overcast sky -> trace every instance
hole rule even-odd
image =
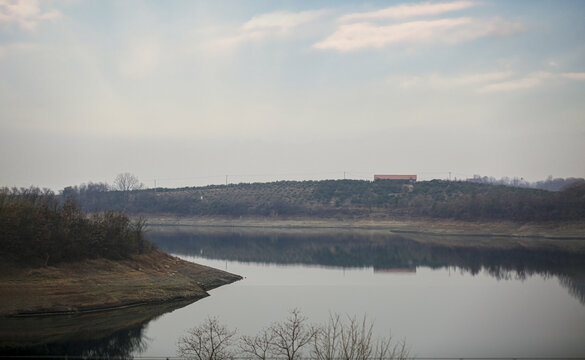
[[[118,172],[132,172],[149,187],[155,184],[168,187],[226,182],[249,182],[292,179],[349,178],[370,178],[374,174],[417,174],[423,179],[480,175],[520,177],[533,181],[548,177],[585,177],[585,1],[515,1],[469,0],[427,2],[385,1],[162,1],[0,0],[0,186],[40,186],[58,190],[69,185],[105,181],[111,183]]]

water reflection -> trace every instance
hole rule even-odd
[[[142,306],[110,311],[68,316],[56,316],[17,318],[3,318],[0,324],[0,353],[4,356],[53,356],[114,359],[132,358],[135,354],[143,352],[148,347],[148,339],[144,335],[146,325],[151,321],[166,313],[187,305],[193,301],[184,301],[166,304]]]
[[[546,241],[527,239],[520,240],[489,238],[465,241],[443,237],[429,240],[411,235],[398,235],[385,231],[249,230],[237,229],[153,228],[148,236],[164,251],[187,256],[192,255],[215,266],[224,262],[241,268],[231,270],[237,273],[244,268],[251,271],[249,280],[216,290],[220,293],[192,306],[184,307],[187,303],[177,303],[90,314],[36,318],[0,318],[0,355],[51,355],[76,357],[125,358],[173,354],[176,340],[185,329],[200,321],[205,314],[218,314],[235,328],[248,329],[250,335],[280,316],[279,311],[302,306],[312,317],[325,316],[330,308],[358,315],[365,308],[382,324],[390,324],[425,354],[441,354],[448,356],[461,353],[461,344],[465,344],[470,355],[493,354],[484,347],[494,342],[494,348],[509,346],[502,354],[531,354],[532,339],[543,336],[541,331],[534,335],[531,330],[542,330],[550,338],[538,343],[552,354],[582,354],[582,306],[568,297],[558,286],[529,280],[524,283],[530,294],[513,299],[519,293],[510,287],[486,288],[484,273],[497,280],[523,280],[533,275],[556,277],[572,296],[585,305],[585,256],[583,251],[567,250]],[[443,281],[446,271],[430,271],[443,268],[478,275],[471,281],[462,275],[453,281]],[[266,281],[267,263],[299,266],[269,267],[277,275]],[[577,307],[568,309],[565,302],[558,302],[559,289],[562,297]],[[156,321],[151,320],[180,307],[185,308]],[[556,323],[554,335],[541,329]],[[512,310],[504,314],[499,304],[507,304]],[[404,274],[414,278],[395,277],[387,274]],[[489,291],[491,297],[474,296]],[[532,297],[538,297],[540,301],[530,305]],[[336,268],[354,269],[343,273]],[[445,289],[432,285],[440,282]],[[578,338],[573,344],[571,336]]]
[[[465,241],[442,238],[437,241],[422,240],[380,231],[296,231],[278,230],[264,231],[229,228],[198,229],[194,228],[172,229],[157,228],[150,233],[150,237],[162,250],[176,254],[201,256],[207,258],[246,262],[316,265],[331,267],[372,267],[376,273],[412,273],[422,266],[434,269],[453,267],[475,275],[483,270],[498,280],[515,279],[523,280],[535,273],[546,277],[557,276],[570,293],[585,305],[585,252],[569,250],[538,239],[484,238],[480,240]]]

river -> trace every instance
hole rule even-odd
[[[211,296],[193,303],[146,310],[136,309],[130,312],[94,314],[87,318],[27,320],[11,326],[24,333],[28,327],[59,328],[59,334],[48,338],[52,341],[20,349],[20,353],[69,354],[107,354],[142,357],[175,357],[177,341],[187,330],[211,316],[240,334],[253,335],[274,321],[284,320],[291,309],[298,308],[312,323],[324,323],[331,313],[360,317],[366,316],[373,321],[375,334],[405,341],[414,357],[577,357],[585,354],[585,257],[544,243],[540,246],[524,246],[528,240],[537,243],[542,240],[523,238],[521,242],[505,238],[459,239],[437,238],[425,242],[424,236],[398,235],[385,232],[231,229],[199,229],[177,228],[154,229],[148,236],[162,249],[184,259],[242,275],[244,280],[210,291]],[[102,331],[103,337],[76,338],[74,334],[63,336],[72,325],[77,329],[96,326],[103,322],[114,324]]]

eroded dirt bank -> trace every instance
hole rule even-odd
[[[3,268],[0,274],[0,315],[11,316],[65,314],[70,313],[87,312],[191,299],[195,300],[209,295],[206,291],[241,279],[238,275],[185,261],[160,251],[156,250],[148,254],[137,255],[125,260],[116,261],[105,259],[97,259],[40,268]]]

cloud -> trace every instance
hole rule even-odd
[[[585,73],[552,73],[544,71],[534,72],[516,79],[507,80],[515,74],[510,71],[491,72],[464,74],[453,76],[444,76],[439,74],[435,74],[428,76],[413,76],[403,80],[398,84],[403,89],[428,88],[443,90],[452,88],[473,86],[478,93],[486,93],[509,92],[530,89],[538,86],[547,81],[561,80],[566,79],[578,81],[585,81]]]
[[[546,72],[535,72],[523,78],[519,79],[495,83],[484,86],[476,90],[481,93],[507,92],[511,91],[522,90],[532,88],[537,86],[541,84],[544,80],[554,78],[556,75]]]
[[[469,1],[452,1],[454,2],[436,3],[427,2],[416,4],[406,4],[398,5],[375,11],[369,12],[348,14],[341,17],[338,21],[345,22],[352,22],[366,20],[389,19],[403,19],[421,16],[437,15],[449,12],[461,10],[475,6],[476,3]]]
[[[503,36],[512,34],[523,29],[521,24],[507,22],[497,19],[487,22],[466,17],[432,20],[425,20],[386,25],[379,25],[371,23],[360,23],[341,25],[334,33],[324,40],[313,45],[313,48],[324,50],[336,50],[342,52],[347,52],[370,48],[382,48],[390,45],[397,44],[444,43],[453,44],[487,36]]]
[[[316,10],[312,11],[305,11],[297,12],[279,11],[256,15],[236,30],[237,34],[231,36],[223,37],[214,40],[213,44],[217,47],[225,49],[230,49],[247,42],[257,42],[276,37],[288,36],[292,35],[294,30],[301,26],[315,21],[330,11],[327,10]]]
[[[564,73],[560,75],[560,76],[567,79],[577,80],[581,81],[585,81],[585,73]]]
[[[61,17],[61,13],[59,11],[55,10],[44,12],[41,9],[39,1],[35,0],[0,0],[0,23],[16,24],[21,28],[30,31],[34,31],[39,23],[40,21],[53,20]]]
[[[483,93],[505,92],[528,89],[541,85],[545,81],[565,79],[580,81],[585,81],[585,73],[562,73],[558,74],[546,72],[536,72],[520,79],[496,83],[484,86],[478,89],[478,92]]]
[[[242,30],[247,31],[265,30],[274,31],[288,31],[300,25],[314,21],[327,12],[324,10],[318,10],[314,11],[302,11],[297,13],[284,11],[278,11],[255,16],[242,26]]]
[[[399,84],[402,88],[429,87],[439,89],[445,89],[469,86],[493,82],[508,78],[513,74],[510,72],[487,72],[485,73],[474,73],[448,77],[436,74],[426,77],[413,77],[403,81]]]

